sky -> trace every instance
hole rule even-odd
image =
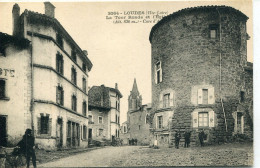
[[[107,19],[108,13],[113,12],[125,13],[132,11],[143,11],[164,12],[170,14],[184,8],[191,7],[209,5],[224,5],[234,7],[249,17],[247,24],[247,32],[251,38],[248,42],[248,61],[253,62],[253,26],[252,28],[253,18],[252,5],[251,1],[245,0],[224,1],[181,1],[159,2],[70,2],[51,2],[55,7],[55,17],[63,26],[80,47],[83,50],[87,50],[89,58],[93,64],[93,67],[89,74],[89,87],[94,85],[99,86],[103,84],[109,87],[114,87],[117,82],[119,89],[123,96],[121,103],[121,123],[126,121],[126,115],[128,108],[128,97],[133,86],[134,78],[136,78],[139,91],[143,98],[143,104],[151,103],[151,46],[149,40],[149,35],[152,27],[156,23],[113,23],[114,19]],[[12,6],[16,3],[12,2],[0,2],[0,32],[12,34]],[[21,13],[26,9],[44,14],[44,6],[43,2],[17,2],[21,9]]]

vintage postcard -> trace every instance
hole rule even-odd
[[[249,0],[219,1],[173,1],[161,2],[157,1],[73,2],[0,2],[0,167],[97,167],[190,166],[233,166],[254,166],[254,155],[253,76],[253,2]]]

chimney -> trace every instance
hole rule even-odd
[[[13,7],[12,11],[13,23],[13,36],[15,36],[19,35],[20,26],[19,25],[20,12],[20,8],[18,4],[16,3]]]
[[[55,7],[52,3],[48,2],[44,2],[45,8],[45,15],[50,16],[48,17],[53,17],[54,19],[55,13]]]
[[[83,50],[83,52],[87,58],[88,54],[87,50]]]
[[[118,85],[119,84],[115,83],[115,89],[119,90],[118,89]]]

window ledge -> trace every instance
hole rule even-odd
[[[10,101],[9,100],[11,99],[8,97],[1,97],[0,100]]]
[[[40,134],[42,135],[37,135],[36,138],[41,139],[56,139],[56,138],[46,134]]]

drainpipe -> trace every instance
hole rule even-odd
[[[30,104],[31,120],[31,125],[33,136],[34,136],[35,129],[34,128],[34,94],[33,90],[34,92],[33,87],[34,81],[33,74],[34,76],[33,69],[33,39],[34,35],[32,31],[32,33],[30,47],[30,51],[31,61],[30,59],[31,67],[31,100]]]
[[[221,74],[222,66],[222,43],[221,28],[222,27],[221,24],[221,16],[219,11],[217,7],[216,10],[217,10],[219,17],[219,81],[220,97],[222,109],[224,115],[224,119],[225,123],[226,132],[228,132],[227,127],[227,123],[225,111],[223,103],[222,94],[222,72]]]

